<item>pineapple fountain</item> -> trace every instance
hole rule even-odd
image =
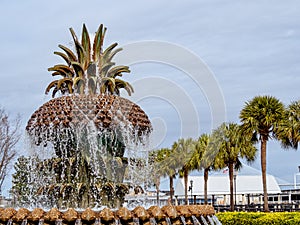
[[[132,85],[118,77],[130,72],[129,66],[116,66],[112,59],[120,50],[115,42],[104,50],[103,46],[106,29],[101,23],[91,44],[90,36],[84,24],[80,41],[71,27],[70,29],[75,48],[74,52],[66,46],[58,45],[64,52],[53,52],[64,60],[66,64],[58,64],[48,69],[55,76],[61,77],[51,82],[46,89],[46,95],[52,90],[53,99],[47,102],[34,112],[28,122],[26,130],[32,144],[38,148],[48,149],[53,152],[50,157],[42,158],[34,158],[33,169],[30,179],[34,183],[29,199],[32,204],[28,205],[32,210],[25,208],[16,209],[12,208],[0,209],[0,224],[34,224],[38,225],[47,224],[129,224],[209,224],[220,224],[215,216],[213,207],[206,205],[174,206],[170,205],[162,207],[152,206],[146,210],[142,205],[130,210],[122,206],[125,196],[134,185],[133,183],[125,183],[124,179],[126,175],[127,168],[136,163],[125,151],[135,151],[146,146],[148,137],[152,130],[151,122],[146,114],[139,106],[127,99],[120,97],[120,89],[125,89],[130,96],[133,91]],[[56,94],[61,95],[55,98]]]

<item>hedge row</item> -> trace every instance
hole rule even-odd
[[[300,212],[274,212],[269,213],[257,212],[226,212],[222,213],[217,213],[216,215],[221,223],[223,224],[221,225],[237,225],[235,224],[244,225],[295,225],[299,225],[300,223]]]

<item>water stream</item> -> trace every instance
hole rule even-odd
[[[152,217],[149,219],[151,225],[157,225],[156,219]]]
[[[186,225],[186,221],[184,216],[180,216],[180,218],[182,222],[183,225]]]
[[[140,225],[139,218],[135,217],[133,219],[133,224],[136,225]]]
[[[167,224],[168,225],[172,225],[171,219],[169,217],[165,217],[167,218],[165,219]]]

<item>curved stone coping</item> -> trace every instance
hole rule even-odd
[[[171,223],[182,224],[183,216],[186,224],[192,224],[192,217],[200,218],[202,216],[212,215],[215,213],[214,208],[210,205],[194,205],[172,206],[168,205],[163,207],[153,206],[147,209],[141,206],[139,206],[132,210],[122,207],[117,210],[113,210],[106,208],[100,211],[93,210],[88,208],[83,211],[76,211],[75,209],[71,208],[65,211],[60,211],[56,208],[46,211],[40,208],[36,208],[31,211],[25,208],[21,208],[17,210],[13,208],[0,208],[0,224],[24,224],[24,220],[28,224],[41,224],[41,221],[46,224],[58,224],[57,221],[62,222],[59,224],[78,224],[78,221],[83,224],[114,224],[117,219],[123,224],[132,222],[134,219],[138,219],[140,224],[146,224],[155,218],[155,222],[164,221],[168,218],[173,221]]]

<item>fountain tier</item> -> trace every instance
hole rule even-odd
[[[175,224],[194,224],[194,220],[198,221],[200,225],[202,218],[209,218],[215,214],[213,207],[209,205],[197,205],[173,206],[169,205],[161,208],[157,206],[152,206],[148,209],[139,206],[132,210],[128,210],[127,208],[123,207],[115,211],[105,208],[100,211],[95,211],[88,208],[83,211],[77,211],[71,208],[66,211],[62,212],[55,208],[53,208],[47,212],[39,208],[36,208],[30,212],[28,209],[23,208],[16,210],[12,208],[0,209],[0,224],[29,224],[27,225],[36,224],[68,224],[72,225],[77,224],[93,224],[97,225],[106,224],[131,224],[135,223],[148,225],[158,224],[167,225],[168,223]]]
[[[147,115],[145,113],[139,106],[128,100],[118,96],[101,94],[97,96],[93,95],[82,95],[64,96],[50,100],[35,111],[28,122],[26,129],[29,132],[30,136],[38,136],[36,144],[38,145],[43,142],[45,145],[45,141],[52,141],[51,138],[57,133],[59,129],[66,127],[73,128],[79,128],[86,125],[92,121],[99,130],[108,129],[113,129],[121,125],[127,129],[131,128],[134,132],[138,132],[140,136],[151,131],[152,127]]]

